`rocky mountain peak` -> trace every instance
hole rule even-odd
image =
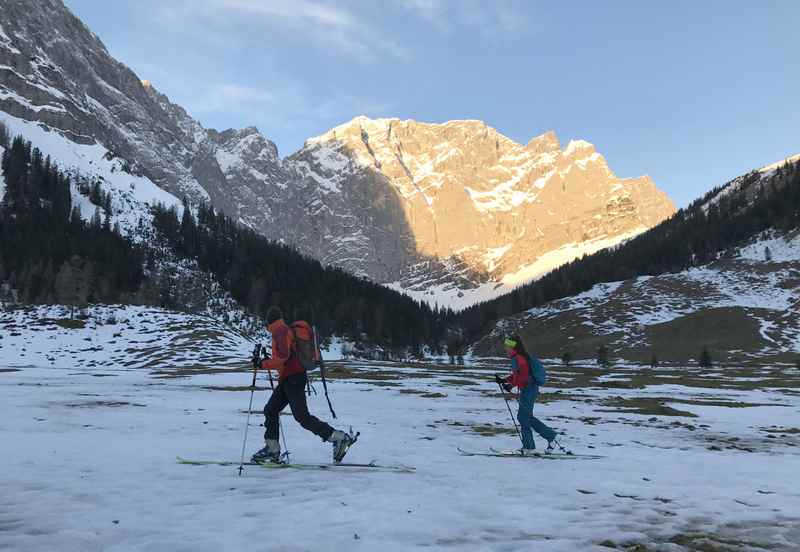
[[[526,146],[527,149],[536,154],[544,154],[557,152],[561,152],[560,142],[555,132],[551,130],[530,140]]]

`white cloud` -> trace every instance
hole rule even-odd
[[[419,18],[441,31],[448,33],[463,29],[478,32],[486,36],[492,36],[501,33],[509,34],[518,32],[524,29],[529,23],[525,7],[530,5],[512,0],[497,0],[488,2],[481,0],[462,0],[458,1],[442,0],[394,0],[395,4],[414,14]]]
[[[365,63],[374,62],[385,56],[407,62],[411,57],[410,50],[393,39],[390,33],[374,24],[370,21],[336,3],[317,0],[205,0],[207,9],[202,11],[192,10],[196,13],[202,13],[215,19],[232,17],[247,18],[248,22],[268,28],[289,28],[311,42],[328,49],[332,49]]]
[[[204,86],[201,90],[197,90],[190,103],[190,108],[200,114],[216,112],[237,113],[257,113],[265,109],[276,107],[280,103],[280,98],[268,91],[249,86],[232,83],[219,83]]]

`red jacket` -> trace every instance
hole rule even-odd
[[[527,358],[512,350],[510,358],[512,363],[512,373],[505,381],[521,390],[528,386],[530,373],[530,366]]]
[[[292,331],[285,323],[283,319],[279,319],[266,327],[272,336],[272,354],[270,359],[264,359],[261,364],[261,369],[273,370],[277,370],[280,382],[292,375],[304,372],[304,369],[294,353],[294,337]]]

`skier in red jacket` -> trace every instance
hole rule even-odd
[[[279,307],[271,306],[267,313],[267,328],[272,337],[272,356],[261,362],[261,369],[278,371],[278,384],[264,408],[265,422],[265,446],[251,457],[253,462],[281,462],[279,414],[289,404],[294,418],[302,427],[318,436],[324,441],[333,443],[333,461],[339,463],[355,440],[352,435],[334,428],[310,414],[306,401],[305,390],[307,382],[307,375],[305,369],[297,357],[294,348],[294,336],[290,327],[284,322],[282,313]]]
[[[533,415],[534,402],[539,392],[539,386],[545,383],[546,377],[544,368],[538,359],[528,353],[519,335],[513,335],[504,340],[504,346],[507,354],[511,361],[511,374],[505,378],[496,375],[496,381],[507,391],[511,391],[513,387],[519,388],[519,407],[517,416],[520,425],[523,455],[535,453],[535,444],[532,429],[548,441],[546,452],[553,450],[554,446],[558,446],[556,439],[558,433]]]

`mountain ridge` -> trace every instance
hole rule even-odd
[[[576,244],[624,239],[632,232],[647,228],[674,212],[674,207],[648,176],[619,180],[591,143],[571,140],[564,150],[552,130],[535,137],[522,146],[481,121],[470,119],[436,123],[357,117],[307,141],[301,149],[281,159],[276,145],[255,128],[208,130],[181,107],[110,55],[103,43],[58,0],[46,0],[32,7],[22,0],[8,0],[0,16],[0,110],[13,117],[43,124],[77,143],[103,145],[113,157],[123,158],[133,174],[142,175],[175,197],[212,204],[242,224],[328,264],[394,287],[432,304],[457,298],[467,305],[511,289],[504,276],[519,274],[546,254]],[[432,287],[418,277],[423,266],[438,284]]]

